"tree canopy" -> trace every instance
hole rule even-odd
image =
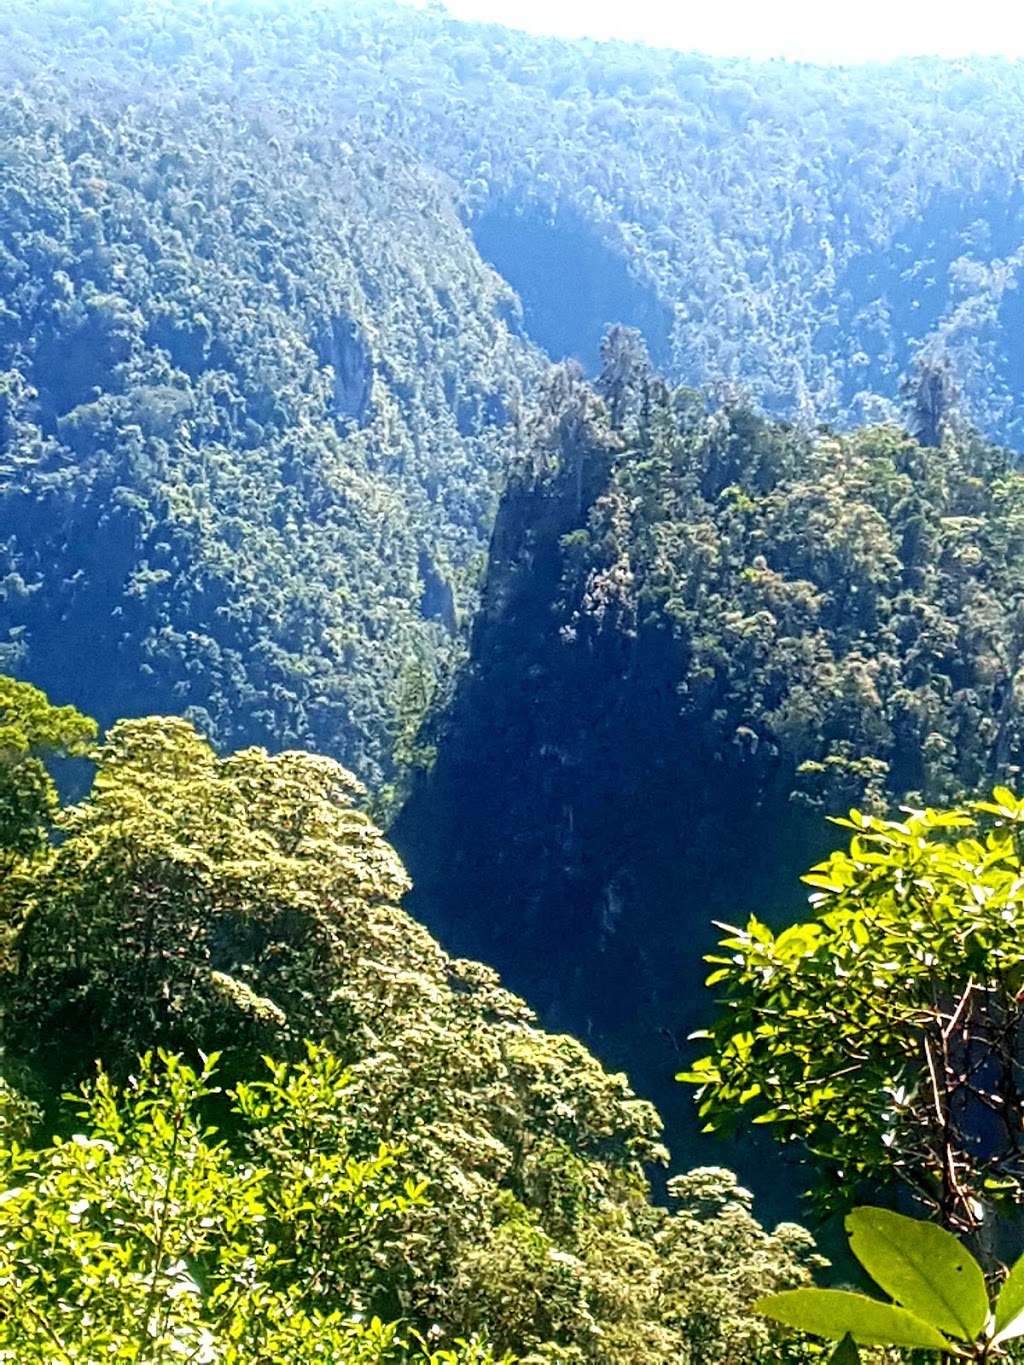
[[[858,1190],[901,1182],[948,1226],[976,1234],[994,1208],[1014,1209],[1021,1190],[1020,1133],[1024,1119],[1020,1045],[1024,959],[1018,922],[1024,806],[1006,788],[997,788],[993,799],[964,811],[910,811],[901,820],[884,820],[854,811],[841,825],[854,831],[848,852],[838,851],[806,876],[816,917],[774,933],[755,918],[723,939],[709,982],[720,994],[723,1011],[703,1036],[711,1050],[680,1078],[699,1085],[702,1116],[713,1129],[746,1115],[773,1128],[783,1140],[802,1142],[822,1169],[822,1200],[847,1199]]]
[[[538,360],[516,333],[511,290],[480,259],[457,217],[451,188],[377,135],[348,142],[334,125],[298,119],[272,95],[253,110],[205,82],[173,88],[97,51],[101,79],[88,88],[57,78],[44,59],[25,81],[6,81],[0,107],[0,600],[3,604],[0,660],[111,723],[125,713],[186,712],[204,732],[229,746],[262,741],[332,751],[380,788],[391,775],[394,741],[418,715],[457,646],[461,615],[473,606],[478,563],[492,520],[496,480],[515,433],[511,418],[538,370]],[[73,52],[73,24],[55,53]]]
[[[47,763],[55,758],[83,755],[96,735],[96,723],[70,706],[53,706],[42,692],[31,685],[0,674],[0,960],[4,960],[21,921],[16,907],[20,893],[16,888],[20,876],[31,876],[50,848],[50,838],[59,807],[58,789]]]
[[[90,795],[58,815],[59,840],[13,886],[19,936],[0,985],[4,1086],[0,1087],[0,1255],[8,1258],[19,1307],[4,1319],[0,1346],[16,1352],[60,1301],[76,1306],[59,1330],[65,1355],[119,1348],[142,1361],[168,1341],[208,1342],[211,1361],[310,1359],[329,1349],[361,1363],[402,1357],[415,1332],[461,1361],[491,1360],[477,1340],[537,1365],[667,1360],[805,1359],[749,1311],[757,1295],[806,1282],[817,1257],[808,1233],[789,1225],[767,1233],[751,1215],[751,1196],[724,1170],[673,1176],[670,1209],[653,1204],[647,1171],[666,1160],[657,1113],[574,1039],[541,1031],[532,1012],[485,965],[452,958],[396,904],[408,883],[402,864],[362,808],[360,785],[331,758],[248,749],[220,758],[185,720],[154,718],[121,722],[104,737]],[[71,1124],[56,1097],[84,1083],[83,1116]]]
[[[425,1204],[423,1185],[396,1172],[400,1154],[384,1144],[364,1161],[347,1151],[344,1112],[346,1078],[327,1055],[312,1048],[305,1063],[272,1067],[269,1079],[240,1085],[229,1097],[237,1144],[235,1151],[205,1119],[202,1103],[218,1094],[213,1057],[196,1072],[173,1054],[145,1054],[129,1083],[115,1088],[104,1072],[85,1089],[76,1106],[83,1131],[38,1150],[1,1144],[0,1261],[4,1309],[0,1319],[0,1359],[36,1363],[109,1358],[142,1362],[181,1358],[226,1365],[284,1365],[323,1358],[358,1365],[411,1361],[432,1365],[497,1365],[483,1344],[462,1342],[437,1352],[366,1310],[394,1270],[411,1213]]]

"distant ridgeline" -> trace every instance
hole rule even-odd
[[[952,802],[997,780],[1019,783],[1024,741],[1024,482],[1009,453],[986,442],[949,412],[918,414],[937,446],[924,446],[893,425],[812,436],[731,403],[711,411],[694,391],[671,390],[652,372],[635,337],[620,331],[610,337],[600,393],[556,372],[501,504],[471,658],[449,711],[435,725],[438,757],[391,831],[416,884],[412,908],[455,951],[482,956],[531,999],[549,1026],[575,1031],[659,1103],[679,1151],[690,1102],[671,1083],[689,1031],[706,1022],[711,1000],[698,988],[716,917],[742,924],[747,913],[791,915],[801,873],[836,841],[823,816],[850,808]]]
[[[0,24],[0,661],[101,717],[183,709],[223,745],[254,739],[329,749],[377,787],[392,776],[475,598],[503,466],[516,452],[543,358],[575,356],[595,375],[601,335],[614,320],[637,326],[672,384],[743,386],[773,415],[846,424],[891,414],[914,356],[947,357],[973,423],[1011,443],[1024,426],[1020,272],[1024,257],[1024,73],[998,60],[839,70],[709,59],[621,44],[568,43],[452,21],[433,5],[135,4],[135,0],[14,0]]]
[[[921,343],[952,353],[976,423],[1010,440],[1024,421],[1024,363],[1010,341],[1020,330],[1019,276],[1024,257],[1024,71],[1003,59],[913,60],[844,69],[704,57],[621,43],[568,42],[448,19],[440,6],[384,3],[172,3],[141,6],[130,0],[72,0],[43,6],[24,0],[7,8],[4,67],[15,80],[36,80],[41,65],[85,107],[107,88],[136,101],[144,87],[187,90],[206,107],[231,103],[244,112],[283,100],[284,122],[341,134],[358,148],[384,139],[452,177],[479,246],[522,295],[528,332],[557,358],[574,353],[594,372],[605,325],[618,320],[645,330],[655,361],[682,382],[739,381],[778,414],[862,420],[896,398],[900,376]],[[262,180],[265,156],[250,168]]]

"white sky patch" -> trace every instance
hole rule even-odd
[[[972,55],[1024,56],[1024,7],[1015,0],[862,0],[852,5],[811,0],[687,0],[575,0],[444,0],[445,6],[455,18],[494,22],[535,33],[569,37],[615,38],[716,55],[846,64],[916,55],[962,58]]]

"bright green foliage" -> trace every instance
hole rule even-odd
[[[1024,1259],[1020,1259],[1011,1269],[1000,1290],[995,1309],[994,1326],[997,1333],[1003,1333],[1013,1325],[1024,1327]],[[1011,1334],[1024,1335],[1024,1330]]]
[[[839,825],[854,831],[848,852],[836,852],[807,876],[818,917],[775,934],[755,918],[723,939],[709,983],[722,992],[724,1011],[705,1036],[712,1050],[679,1078],[698,1085],[701,1111],[710,1130],[730,1128],[741,1116],[772,1125],[782,1140],[801,1140],[825,1170],[824,1200],[853,1193],[860,1184],[901,1180],[949,1226],[975,1230],[989,1205],[1018,1203],[1022,1171],[1019,1144],[1024,1098],[1017,1040],[1024,1018],[1024,946],[1020,918],[1024,805],[1005,788],[996,788],[993,799],[961,812],[909,811],[902,821],[887,821],[855,811]]]
[[[35,856],[47,846],[49,830],[58,809],[57,789],[42,760],[47,756],[69,756],[83,753],[96,734],[96,724],[70,706],[54,707],[40,690],[30,685],[0,674],[0,879],[9,873],[17,859]]]
[[[839,1340],[849,1336],[859,1343],[869,1345],[887,1345],[920,1349],[943,1350],[948,1346],[947,1340],[936,1329],[900,1307],[878,1302],[864,1295],[841,1290],[804,1289],[789,1292],[764,1301],[759,1306],[777,1321],[805,1331]]]
[[[214,1057],[197,1073],[172,1054],[147,1055],[123,1090],[102,1073],[83,1093],[79,1134],[39,1150],[0,1146],[0,1360],[29,1365],[80,1360],[162,1361],[184,1359],[215,1365],[289,1365],[318,1359],[372,1365],[408,1360],[487,1365],[495,1359],[481,1346],[458,1347],[441,1357],[405,1345],[409,1334],[374,1315],[378,1282],[402,1260],[401,1232],[411,1212],[424,1203],[423,1187],[399,1173],[396,1151],[383,1143],[373,1157],[359,1161],[346,1145],[346,1077],[327,1053],[311,1049],[308,1061],[293,1068],[271,1067],[272,1079],[239,1089],[231,1111],[243,1121],[240,1144],[230,1145],[204,1119],[204,1103],[217,1094]]]
[[[58,810],[58,791],[44,760],[48,758],[81,755],[96,735],[96,724],[70,706],[58,707],[51,704],[42,692],[31,685],[0,675],[0,965],[5,960],[11,935],[18,927],[15,880],[48,852],[51,829]]]
[[[864,1268],[894,1303],[887,1303],[848,1291],[805,1288],[770,1296],[757,1303],[757,1310],[777,1322],[841,1342],[832,1358],[833,1365],[854,1365],[861,1358],[855,1344],[907,1347],[938,1351],[950,1356],[983,1363],[1005,1355],[1004,1344],[1024,1335],[1024,1314],[1020,1314],[1020,1284],[1024,1271],[1024,1258],[1017,1263],[1004,1282],[991,1309],[983,1270],[956,1238],[941,1228],[877,1208],[857,1208],[846,1218],[851,1248]]]
[[[275,1255],[262,1280],[268,1295],[357,1293],[369,1312],[447,1341],[480,1337],[537,1365],[649,1365],[653,1361],[775,1361],[777,1342],[749,1310],[758,1295],[806,1283],[816,1259],[810,1236],[794,1227],[766,1233],[750,1215],[750,1198],[723,1172],[680,1178],[677,1212],[653,1207],[643,1167],[665,1159],[657,1114],[574,1039],[542,1032],[528,1008],[480,964],[452,959],[395,904],[408,883],[395,853],[357,804],[359,785],[332,760],[298,752],[272,757],[255,748],[220,759],[184,720],[153,718],[119,723],[106,737],[91,797],[61,815],[63,839],[26,885],[17,975],[3,986],[8,1065],[26,1072],[40,1098],[89,1073],[97,1055],[120,1083],[134,1072],[134,1050],[223,1051],[218,1070],[235,1096],[228,1141],[257,1170]],[[374,1209],[387,1213],[389,1199],[409,1200],[365,1242],[360,1188],[348,1189],[353,1162],[368,1171]],[[390,1186],[393,1148],[415,1186]],[[268,1079],[260,1053],[276,1056]],[[25,1119],[9,1105],[11,1130]]]
[[[111,730],[99,754],[99,767],[91,799],[61,816],[63,839],[54,859],[24,893],[32,908],[18,943],[21,967],[9,1014],[14,1035],[35,1039],[41,1061],[50,1053],[65,1067],[77,1055],[87,1067],[96,1054],[120,1068],[153,1042],[216,1048],[227,1042],[257,1049],[279,1035],[292,1041],[331,1033],[330,1017],[344,1018],[323,985],[346,958],[367,920],[402,894],[407,882],[398,860],[365,815],[352,805],[360,786],[333,761],[298,752],[272,757],[252,749],[220,761],[185,721],[169,719],[124,722]]]
[[[984,1272],[958,1240],[936,1225],[905,1218],[886,1209],[862,1208],[853,1210],[845,1221],[852,1251],[876,1283],[895,1300],[942,1331],[962,1339],[972,1339],[982,1332],[988,1313]]]

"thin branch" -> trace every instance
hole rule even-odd
[[[953,1031],[956,1027],[975,989],[975,984],[972,976],[965,988],[954,1013],[950,1018],[948,1024],[942,1031],[944,1043],[948,1041]]]

